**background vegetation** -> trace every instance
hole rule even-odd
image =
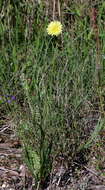
[[[67,158],[69,164],[73,162],[80,152],[87,161],[94,151],[92,147],[96,147],[96,154],[99,149],[103,150],[103,146],[105,134],[105,118],[104,120],[105,112],[105,4],[104,0],[96,1],[85,1],[80,0],[68,1],[64,0],[48,1],[35,1],[1,0],[0,3],[0,74],[0,103],[1,119],[4,114],[8,114],[13,117],[17,125],[17,131],[23,145],[25,162],[26,162],[35,178],[39,181],[41,186],[43,186],[44,182],[51,171],[53,161],[55,160],[56,156],[62,154]],[[61,35],[57,37],[48,36],[46,30],[48,23],[53,20],[60,20],[63,26],[63,31]],[[96,158],[100,161],[100,157]]]

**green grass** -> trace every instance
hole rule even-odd
[[[63,30],[62,35],[55,37],[48,36],[46,29],[47,25],[51,19],[49,15],[45,17],[45,8],[44,4],[36,5],[22,1],[15,4],[9,1],[6,5],[3,0],[0,6],[2,11],[0,25],[0,37],[1,41],[0,52],[0,82],[1,88],[0,92],[1,96],[1,111],[5,110],[7,114],[12,112],[18,126],[20,126],[19,135],[22,141],[25,155],[25,160],[31,171],[38,181],[43,182],[51,171],[53,161],[56,155],[62,153],[67,155],[69,161],[76,157],[76,155],[81,148],[84,149],[97,136],[101,129],[98,125],[104,127],[103,118],[105,115],[104,107],[105,79],[105,40],[104,29],[105,31],[104,21],[105,3],[102,1],[98,6],[99,13],[97,17],[97,25],[99,32],[98,37],[91,23],[92,17],[89,11],[90,11],[93,5],[88,6],[85,4],[78,7],[78,4],[68,5],[67,6],[70,10],[74,11],[76,15],[69,16],[69,10],[67,9],[69,18],[65,17],[68,15],[62,13],[62,18]],[[88,116],[90,115],[94,115],[96,130],[92,127],[88,126],[87,123],[90,122]],[[8,94],[16,97],[16,100],[11,102],[11,105],[6,101],[9,99],[4,97]],[[97,119],[94,113],[98,113],[100,115]],[[103,122],[99,125],[98,120]],[[86,16],[84,12],[88,9]]]

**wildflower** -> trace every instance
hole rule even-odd
[[[11,99],[8,99],[7,102],[10,103],[16,99],[16,97],[15,96],[11,96]]]
[[[0,100],[1,100],[3,104],[7,102],[8,103],[10,104],[12,101],[16,100],[16,97],[12,95],[0,95]]]
[[[58,36],[62,31],[62,24],[58,21],[53,21],[48,25],[47,29],[47,32],[48,34],[54,36],[52,35]]]
[[[12,103],[11,102],[10,98],[9,100],[7,100],[8,103]]]

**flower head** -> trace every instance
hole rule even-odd
[[[54,36],[52,35],[58,36],[62,31],[62,24],[58,21],[54,21],[50,22],[50,23],[47,28],[47,32],[48,34]]]

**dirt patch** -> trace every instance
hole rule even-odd
[[[84,160],[84,153],[82,152],[78,153],[77,158],[77,159],[72,161],[71,164],[68,164],[67,160],[68,159],[63,156],[65,155],[61,155],[54,161],[53,165],[53,168],[51,174],[46,181],[44,185],[43,190],[97,190],[105,190],[105,164],[104,159],[100,161],[102,166],[99,167],[102,167],[97,169],[98,164],[97,163],[97,151],[95,151],[95,147],[94,146],[94,151],[91,152],[89,161]],[[0,190],[35,190],[35,181],[31,174],[24,163],[23,164],[22,149],[21,144],[15,132],[15,130],[12,122],[8,120],[9,121],[5,123],[7,124],[2,124],[0,128]],[[101,153],[100,151],[99,153],[100,155],[104,153],[103,148]]]

